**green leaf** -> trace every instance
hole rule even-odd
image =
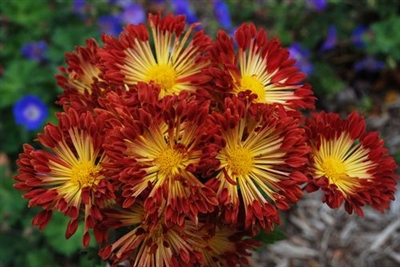
[[[286,236],[282,230],[279,227],[275,226],[273,231],[269,232],[261,231],[256,237],[256,239],[265,245],[272,244],[277,241],[283,240],[287,237]]]
[[[56,212],[47,226],[43,231],[43,233],[49,245],[57,252],[68,257],[69,257],[81,250],[82,248],[83,225],[79,225],[77,232],[67,240],[65,236],[66,228],[67,230],[67,225],[70,219],[59,212]]]

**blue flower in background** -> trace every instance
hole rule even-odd
[[[382,61],[377,60],[373,57],[372,56],[368,56],[355,63],[353,67],[355,71],[360,72],[358,71],[377,72],[381,70],[385,67],[385,63]]]
[[[121,23],[126,24],[136,24],[134,25],[144,22],[146,19],[146,15],[144,10],[142,6],[137,4],[131,3],[125,7],[120,16],[120,19]]]
[[[196,15],[190,5],[190,2],[187,0],[172,0],[171,2],[174,8],[174,13],[177,14],[182,14],[186,15],[186,22],[189,24],[191,24],[199,21]]]
[[[334,25],[330,26],[328,30],[327,37],[321,47],[320,50],[322,52],[330,50],[336,45],[337,41],[337,29]]]
[[[299,43],[295,41],[288,49],[291,58],[296,60],[295,66],[297,66],[300,70],[301,71],[307,75],[310,75],[313,71],[313,66],[310,62],[309,58],[310,56],[310,52]]]
[[[86,0],[74,0],[73,3],[73,12],[77,15],[82,18],[84,18],[86,14]]]
[[[222,28],[226,29],[230,29],[232,27],[232,23],[230,14],[228,6],[223,0],[215,0],[214,3],[214,13],[218,21],[222,27]]]
[[[362,25],[358,26],[353,30],[352,37],[353,44],[357,47],[361,48],[364,47],[365,43],[363,39],[364,35],[368,32],[368,28]]]
[[[25,58],[36,61],[41,62],[47,59],[45,54],[47,50],[47,43],[44,41],[39,41],[37,42],[30,42],[23,45],[21,49],[21,53]]]
[[[100,28],[101,32],[103,32],[109,35],[117,36],[122,31],[122,27],[120,23],[120,19],[118,16],[112,15],[103,15],[105,16],[101,16],[98,20],[98,24]]]
[[[308,0],[308,3],[312,5],[314,9],[315,8],[318,11],[324,11],[326,9],[328,2],[327,0]]]
[[[13,112],[16,124],[25,126],[26,130],[35,130],[42,126],[48,115],[48,108],[42,100],[35,96],[31,95],[27,95],[22,98],[16,102],[13,108]]]

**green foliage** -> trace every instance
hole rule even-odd
[[[398,61],[400,60],[400,33],[398,29],[400,29],[400,17],[396,16],[391,16],[385,20],[376,22],[371,25],[371,28],[373,32],[373,37],[366,39],[367,46],[367,50],[370,54],[377,55],[382,55],[395,60]]]
[[[263,244],[266,245],[272,244],[278,241],[283,240],[287,237],[286,236],[284,232],[277,226],[275,226],[274,230],[270,232],[266,233],[268,232],[261,231],[256,237],[256,241],[257,240]]]

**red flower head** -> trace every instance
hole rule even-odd
[[[57,74],[56,77],[58,85],[64,89],[64,93],[60,97],[59,104],[64,105],[72,106],[75,108],[83,111],[87,109],[96,106],[96,100],[99,93],[103,90],[100,85],[105,86],[104,82],[100,77],[100,58],[98,54],[99,47],[94,39],[88,39],[86,42],[86,47],[76,47],[74,53],[66,53],[66,63],[68,64],[68,68],[62,67],[59,68],[61,74]]]
[[[207,102],[201,104],[191,98],[185,93],[175,96],[165,97],[157,103],[152,95],[153,86],[141,83],[148,89],[148,100],[145,93],[140,94],[138,107],[130,110],[119,106],[124,102],[115,98],[115,103],[110,105],[120,107],[114,110],[119,114],[113,114],[115,123],[106,144],[107,152],[111,159],[111,163],[107,165],[111,175],[119,179],[122,185],[122,194],[125,199],[122,207],[126,208],[132,205],[138,197],[145,198],[144,207],[146,212],[154,213],[161,209],[165,211],[165,219],[167,224],[174,223],[181,225],[187,216],[194,221],[198,220],[198,214],[212,211],[217,204],[214,192],[202,184],[195,174],[205,168],[204,162],[212,162],[215,145],[207,141],[212,137],[216,127],[211,127],[207,124],[209,108]]]
[[[165,225],[163,220],[150,221],[146,219],[147,214],[144,210],[143,206],[137,202],[128,210],[116,211],[106,213],[107,217],[104,223],[111,228],[118,228],[123,227],[132,229],[127,233],[110,245],[100,250],[99,255],[105,260],[111,260],[113,264],[112,266],[115,267],[122,261],[129,260],[131,266],[139,267],[146,266],[150,267],[167,266],[175,267],[186,266],[196,266],[203,261],[201,254],[193,249],[189,243],[191,236],[195,236],[198,229],[192,221],[187,221],[182,228],[176,225],[169,227]]]
[[[299,185],[307,181],[303,173],[307,160],[309,149],[306,145],[303,130],[299,128],[297,120],[287,115],[283,107],[252,103],[234,97],[226,99],[225,104],[226,108],[223,114],[214,113],[215,120],[222,128],[222,136],[225,141],[225,145],[220,151],[216,158],[220,160],[220,171],[216,178],[209,181],[210,187],[215,189],[224,213],[224,219],[226,223],[233,223],[240,222],[239,213],[239,207],[242,200],[245,212],[244,220],[246,229],[257,231],[259,226],[268,231],[272,229],[274,223],[279,223],[279,217],[276,208],[285,210],[289,208],[289,204],[297,202],[302,193]]]
[[[105,212],[106,218],[103,222],[103,226],[109,229],[131,228],[132,229],[114,242],[100,250],[99,254],[105,260],[111,260],[114,266],[123,261],[129,260],[131,266],[147,266],[151,267],[162,266],[208,266],[212,267],[235,266],[239,264],[247,265],[248,261],[247,257],[251,255],[249,252],[261,245],[256,241],[245,236],[243,232],[239,232],[233,228],[229,228],[225,226],[216,226],[212,224],[198,223],[197,224],[187,219],[181,228],[177,225],[167,226],[161,216],[157,219],[145,212],[144,208],[141,201],[138,201],[128,209],[122,210],[117,210]]]
[[[186,32],[184,32],[185,24],[185,16],[182,15],[178,16],[169,15],[163,18],[159,14],[155,15],[150,14],[149,19],[150,33],[144,24],[134,25],[128,25],[118,39],[103,34],[103,40],[105,47],[100,52],[101,57],[104,62],[103,77],[112,84],[122,84],[133,85],[139,82],[144,82],[148,83],[153,82],[161,88],[160,97],[167,95],[177,94],[182,91],[195,92],[199,85],[209,78],[201,74],[202,70],[210,64],[203,56],[211,44],[210,38],[205,35],[203,31],[196,32],[191,40],[190,37],[191,33],[198,23],[190,25]]]
[[[222,225],[218,226],[211,224],[204,224],[197,227],[192,225],[193,230],[188,233],[192,233],[192,236],[188,236],[188,242],[195,250],[201,253],[203,260],[203,266],[213,267],[236,266],[245,266],[249,265],[248,258],[252,254],[248,251],[253,251],[262,244],[245,236],[242,231],[238,231],[234,228],[230,228]]]
[[[51,218],[52,212],[58,210],[71,218],[66,233],[67,238],[74,234],[78,226],[79,213],[84,212],[84,235],[83,240],[84,246],[88,246],[90,239],[88,229],[93,228],[96,221],[101,220],[102,216],[99,209],[109,200],[115,199],[113,187],[108,179],[103,173],[102,163],[108,161],[102,147],[104,141],[103,122],[103,117],[93,118],[90,112],[78,115],[75,110],[69,108],[66,113],[59,114],[59,125],[55,126],[51,124],[47,125],[43,134],[39,134],[38,139],[48,150],[36,150],[28,144],[24,144],[24,151],[17,162],[20,168],[19,174],[14,177],[16,181],[15,188],[27,192],[24,197],[29,199],[29,206],[42,206],[44,210],[34,218],[33,223],[43,229]]]
[[[347,119],[340,119],[337,114],[323,112],[314,114],[311,118],[306,121],[308,140],[312,149],[311,158],[311,168],[313,179],[307,187],[307,191],[311,192],[321,188],[324,193],[323,202],[327,203],[331,208],[339,208],[344,201],[346,211],[351,214],[354,210],[358,215],[363,216],[362,206],[368,204],[382,212],[389,207],[389,202],[394,199],[394,195],[397,176],[393,173],[397,166],[393,158],[389,156],[387,151],[383,146],[383,141],[378,137],[378,133],[367,133],[364,119],[355,112],[351,113]]]
[[[235,40],[238,46],[238,51],[235,53],[234,40],[223,31],[219,31],[216,42],[211,53],[215,68],[210,69],[215,79],[212,83],[215,90],[237,95],[240,92],[249,90],[253,93],[257,95],[256,102],[263,103],[278,103],[284,105],[287,109],[310,108],[314,108],[314,97],[311,88],[309,84],[300,84],[305,77],[305,74],[298,72],[298,68],[294,66],[295,60],[289,58],[289,53],[287,49],[282,48],[279,40],[275,38],[270,40],[267,39],[267,33],[261,28],[258,32],[253,24],[243,24],[235,31]]]

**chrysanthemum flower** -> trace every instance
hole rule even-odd
[[[133,85],[139,82],[144,82],[148,83],[153,82],[161,88],[160,97],[167,95],[177,94],[182,91],[195,92],[198,86],[203,83],[208,77],[202,74],[202,70],[209,65],[208,61],[204,59],[203,55],[211,44],[210,38],[205,35],[203,31],[196,32],[191,40],[191,33],[198,24],[191,24],[185,33],[185,16],[182,15],[178,16],[169,15],[162,18],[159,14],[155,15],[150,14],[149,18],[150,34],[144,24],[135,25],[129,24],[120,35],[118,40],[112,36],[103,35],[104,48],[99,52],[104,63],[103,70],[104,78],[112,84],[122,84]]]
[[[111,163],[107,166],[111,176],[119,179],[122,184],[122,195],[125,199],[123,204],[124,208],[131,206],[139,196],[147,195],[144,205],[146,211],[152,213],[165,208],[165,219],[167,224],[174,223],[181,225],[186,215],[194,221],[198,221],[198,213],[206,213],[212,211],[217,204],[215,193],[203,185],[195,174],[208,162],[212,162],[213,155],[211,153],[215,145],[207,143],[216,127],[207,125],[208,109],[208,103],[200,104],[189,97],[187,93],[182,93],[178,96],[167,97],[159,102],[150,103],[143,100],[147,96],[143,93],[139,98],[139,103],[137,108],[130,111],[126,108],[119,106],[125,102],[114,95],[113,99],[115,108],[110,107],[110,109],[119,112],[113,120],[115,123],[105,146],[111,159]],[[153,86],[148,86],[147,91],[150,100],[153,90]]]
[[[98,53],[99,47],[94,39],[88,39],[86,42],[86,47],[80,46],[75,48],[75,51],[71,53],[66,53],[66,61],[68,68],[60,67],[59,70],[62,73],[55,75],[58,85],[64,89],[64,91],[60,98],[59,104],[63,105],[66,104],[71,105],[72,101],[76,105],[80,103],[80,106],[89,106],[93,103],[92,99],[97,97],[98,82],[103,82],[100,76],[100,72],[99,57]],[[92,96],[93,93],[97,96]]]
[[[261,244],[255,240],[245,236],[243,232],[223,225],[203,224],[196,227],[197,226],[192,225],[193,230],[187,232],[188,234],[187,238],[190,245],[197,251],[201,253],[203,260],[203,266],[214,267],[237,266],[245,266],[249,265],[248,258],[251,254],[250,251],[254,251]]]
[[[273,228],[274,223],[279,223],[279,218],[276,207],[283,210],[289,209],[289,204],[297,201],[302,194],[299,185],[307,181],[306,177],[302,172],[306,165],[309,149],[306,145],[303,130],[299,128],[297,120],[287,115],[282,106],[273,106],[251,103],[234,97],[225,99],[225,112],[221,114],[214,114],[216,123],[222,126],[222,136],[225,141],[225,145],[220,151],[216,158],[220,161],[219,173],[216,178],[209,181],[208,185],[216,190],[226,223],[234,223],[243,221],[238,217],[240,203],[243,202],[245,213],[244,223],[246,229],[258,230],[258,225],[268,231]]]
[[[395,160],[389,155],[377,133],[367,133],[364,118],[355,112],[351,113],[347,119],[340,119],[338,114],[321,112],[315,114],[306,121],[308,140],[312,149],[311,158],[311,168],[313,179],[307,187],[307,191],[311,192],[321,188],[324,193],[323,202],[327,203],[331,208],[339,208],[344,201],[346,211],[351,214],[354,210],[358,215],[363,216],[362,206],[368,204],[382,212],[389,207],[389,202],[394,199],[394,195],[396,183],[395,178],[399,178],[393,172],[396,168]]]
[[[133,229],[108,246],[100,250],[99,255],[105,260],[111,260],[113,263],[113,267],[118,265],[122,261],[129,260],[130,266],[137,267],[145,266],[150,267],[169,266],[173,267],[186,266],[195,266],[203,261],[200,253],[192,248],[189,243],[189,236],[195,236],[197,229],[193,222],[189,221],[185,223],[183,228],[176,225],[168,227],[164,224],[164,220],[158,220],[154,222],[149,222],[146,218],[147,213],[144,210],[143,206],[137,202],[129,210],[113,211],[105,214],[108,216],[105,222],[112,228],[128,227]]]
[[[142,201],[138,201],[128,209],[120,210],[111,210],[105,212],[106,218],[102,224],[109,229],[113,229],[130,228],[130,231],[117,239],[116,241],[100,250],[99,255],[105,260],[111,260],[114,266],[123,261],[129,260],[131,266],[207,266],[212,267],[235,266],[238,264],[248,265],[248,261],[247,257],[251,255],[249,251],[254,251],[256,247],[261,245],[258,242],[245,236],[242,231],[238,231],[234,228],[229,228],[225,226],[215,226],[214,224],[196,223],[186,219],[183,228],[176,225],[168,226],[164,223],[162,211],[159,212],[157,219],[145,212]]]
[[[78,218],[82,211],[84,215],[84,230],[83,245],[88,246],[90,239],[88,230],[94,227],[94,222],[103,218],[98,208],[103,206],[105,201],[115,198],[113,188],[108,179],[104,176],[101,164],[108,160],[102,148],[104,140],[104,128],[103,117],[93,118],[90,113],[77,114],[75,110],[71,109],[59,116],[59,125],[55,126],[51,124],[47,125],[43,134],[39,134],[38,141],[48,149],[44,150],[36,150],[28,144],[24,144],[24,151],[17,162],[20,168],[19,174],[14,177],[16,181],[15,188],[27,192],[23,197],[29,199],[29,206],[41,206],[44,210],[34,217],[33,224],[43,229],[51,218],[52,212],[58,210],[71,218],[66,233],[67,238],[74,234],[79,224]]]
[[[219,31],[216,42],[212,50],[212,56],[215,66],[223,71],[222,74],[214,69],[211,70],[211,74],[215,73],[215,89],[232,94],[237,94],[243,91],[249,90],[258,96],[255,100],[260,103],[279,103],[290,109],[307,108],[314,108],[314,97],[310,85],[301,83],[305,77],[305,74],[299,72],[297,67],[294,66],[295,60],[290,58],[288,50],[281,47],[280,41],[275,38],[268,41],[267,34],[262,28],[258,32],[253,24],[242,24],[235,32],[235,40],[239,49],[235,53],[234,40],[223,31]]]

